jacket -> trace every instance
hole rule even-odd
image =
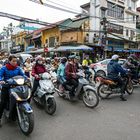
[[[57,71],[57,75],[60,76],[65,77],[65,65],[64,64],[60,64]]]
[[[73,74],[76,74],[78,70],[77,69],[77,68],[76,64],[74,64],[68,63],[66,66],[65,70],[66,76],[66,77],[68,80],[72,78],[76,79],[76,75]]]
[[[117,61],[113,60],[111,60],[107,66],[107,69],[108,77],[114,79],[119,77],[119,73],[122,75],[126,75],[126,72]]]
[[[13,70],[7,70],[9,69],[5,66],[3,66],[0,70],[0,81],[4,80],[4,81],[9,79],[15,76],[21,75],[22,76],[26,77],[22,70],[21,71],[20,67],[17,67]]]
[[[44,65],[40,65],[38,64],[33,67],[31,75],[34,77],[36,76],[34,75],[38,75],[43,73],[47,71]]]

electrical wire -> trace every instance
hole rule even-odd
[[[68,9],[73,10],[80,13],[81,12],[74,9],[67,6],[62,5],[62,4],[57,3],[50,0],[45,0],[47,1],[54,4]]]

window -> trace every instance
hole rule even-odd
[[[130,32],[130,37],[133,38],[134,38],[135,34],[135,33],[132,29]]]
[[[130,35],[129,34],[129,30],[127,28],[126,30],[126,36]]]
[[[110,32],[119,34],[123,34],[123,26],[118,25],[110,23],[109,23],[107,28],[108,32]]]
[[[107,12],[108,16],[114,17],[115,18],[124,19],[124,8],[120,6],[114,4],[110,2],[108,2],[108,11]]]
[[[101,9],[101,16],[102,18],[105,17],[105,10]]]
[[[54,47],[55,45],[55,37],[50,37],[49,40],[49,47]]]

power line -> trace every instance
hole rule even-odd
[[[45,0],[56,5],[67,8],[71,10],[73,10],[77,12],[81,12],[74,9],[67,6],[65,6],[61,4],[54,2],[50,0]]]

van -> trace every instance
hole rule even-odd
[[[33,56],[30,54],[16,54],[16,55],[19,59],[22,64],[24,63],[27,58],[31,58],[32,60]]]

